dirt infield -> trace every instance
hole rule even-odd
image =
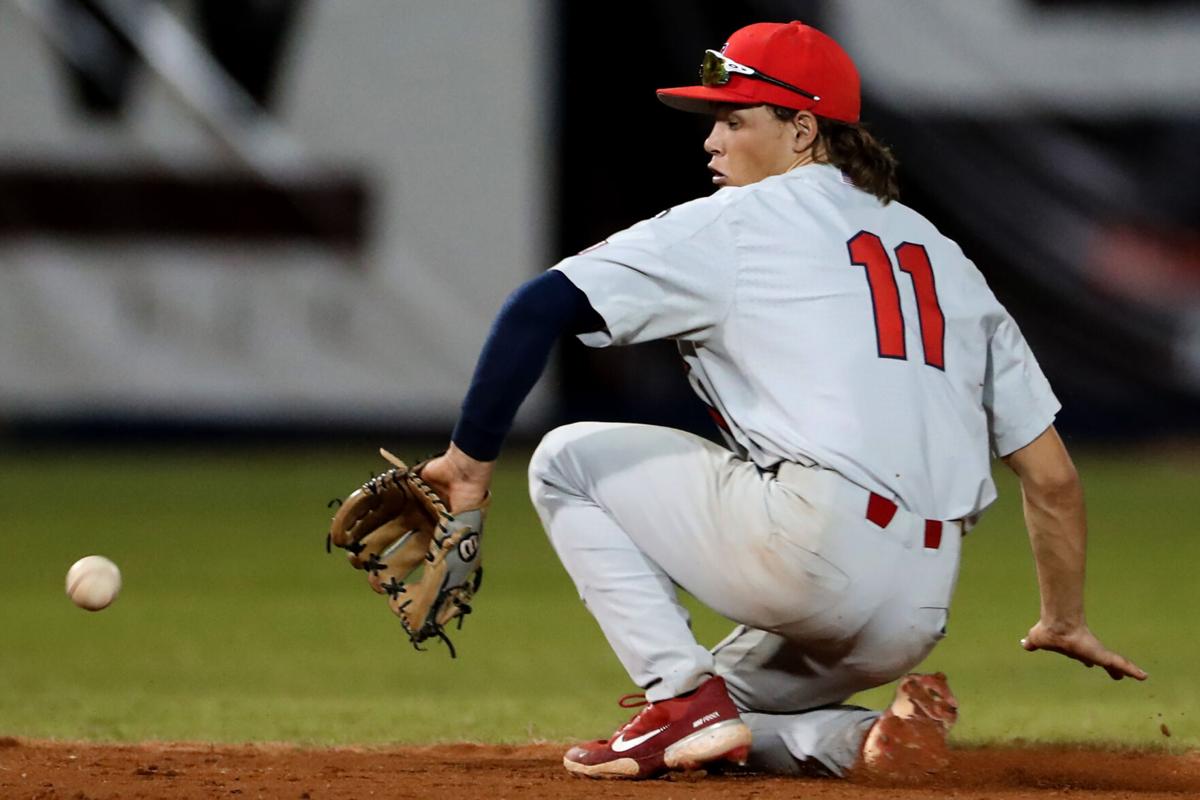
[[[955,750],[950,771],[921,785],[881,785],[850,781],[752,776],[690,777],[634,783],[593,781],[568,776],[559,765],[563,746],[543,744],[520,746],[445,745],[410,748],[305,749],[286,745],[239,746],[167,743],[119,745],[30,741],[0,737],[0,798],[61,798],[73,800],[106,800],[110,798],[281,798],[287,800],[340,800],[344,798],[654,798],[753,798],[757,800],[780,798],[971,798],[1169,798],[1200,797],[1200,753],[1175,755],[1054,748]]]

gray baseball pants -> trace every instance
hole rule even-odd
[[[553,546],[621,663],[650,701],[661,701],[692,690],[712,674],[724,676],[734,701],[753,733],[751,767],[785,774],[819,769],[840,775],[856,763],[862,740],[879,712],[842,704],[854,693],[892,681],[916,667],[943,636],[960,553],[961,526],[946,522],[937,548],[927,547],[926,521],[899,508],[885,528],[865,518],[869,492],[829,470],[784,463],[776,473],[766,472],[709,441],[674,429],[633,424],[577,423],[550,431],[533,455],[529,469],[531,497]],[[676,593],[677,585],[739,626],[711,651],[697,644]]]

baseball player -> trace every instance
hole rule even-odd
[[[671,338],[728,446],[664,427],[583,422],[555,429],[542,440],[529,466],[531,496],[555,550],[642,696],[621,701],[642,709],[609,738],[572,747],[563,758],[568,771],[593,777],[645,777],[725,759],[784,774],[814,768],[840,776],[860,765],[886,772],[933,769],[946,761],[945,737],[958,711],[944,676],[908,674],[944,636],[963,535],[996,497],[989,460],[998,455],[1019,477],[1041,595],[1041,616],[1021,643],[1101,666],[1115,679],[1147,675],[1090,633],[1083,609],[1085,511],[1077,473],[1052,424],[1060,406],[1018,328],[958,246],[897,198],[893,157],[859,124],[860,78],[849,56],[830,37],[800,22],[751,24],[702,57],[701,85],[659,90],[666,106],[715,117],[705,147],[716,191],[618,233],[522,286],[507,300],[485,344],[448,452],[424,466],[422,476],[456,509],[476,508],[486,496],[495,460],[517,407],[542,372],[553,342],[567,332],[596,348]],[[677,586],[741,625],[711,651],[696,644]],[[901,678],[895,700],[882,713],[843,704],[854,693]]]

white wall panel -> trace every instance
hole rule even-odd
[[[369,173],[374,193],[369,244],[361,255],[301,243],[240,245],[154,238],[120,241],[38,236],[0,237],[0,413],[11,415],[141,414],[338,421],[375,420],[384,413],[389,424],[451,424],[489,324],[507,292],[548,265],[552,66],[549,0],[502,0],[488,3],[405,0],[329,0],[308,4],[288,50],[280,85],[278,120],[318,167],[354,166]],[[143,70],[122,122],[101,124],[72,109],[52,51],[13,3],[2,2],[0,17],[0,165],[56,164],[69,169],[100,164],[189,170],[228,166],[230,159],[165,87]],[[529,425],[546,413],[546,392],[538,391],[521,417]]]

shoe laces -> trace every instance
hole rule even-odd
[[[635,693],[622,696],[618,702],[618,705],[623,708],[635,708],[648,705],[650,704],[644,693]]]
[[[623,695],[619,700],[618,705],[623,708],[630,709],[636,708],[639,709],[629,720],[618,728],[610,738],[610,741],[630,729],[644,713],[653,707],[653,703],[647,700],[643,693]]]

